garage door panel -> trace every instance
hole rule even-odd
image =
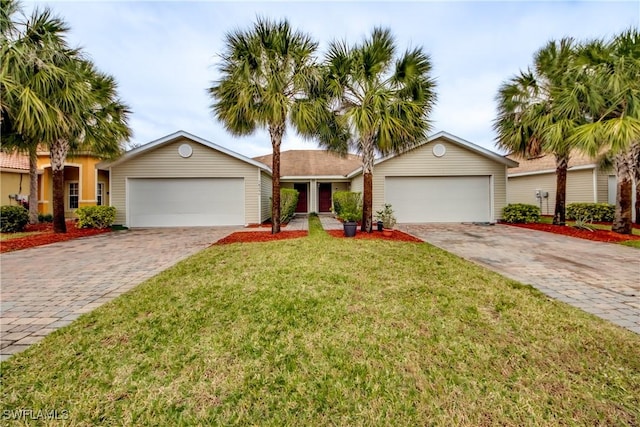
[[[131,227],[202,226],[229,225],[244,225],[244,180],[240,178],[170,178],[148,179],[137,178],[129,180],[129,199],[128,208]]]
[[[399,222],[485,222],[491,220],[491,211],[490,176],[445,176],[443,177],[386,177],[385,186],[386,202],[392,204]]]

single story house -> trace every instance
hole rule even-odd
[[[374,211],[382,208],[386,202],[393,206],[398,222],[410,223],[431,222],[494,222],[502,217],[502,209],[507,203],[507,169],[518,166],[517,162],[460,138],[445,132],[440,132],[428,138],[424,144],[401,154],[383,158],[375,161],[373,179],[373,205]],[[362,191],[363,187],[362,169],[360,168],[347,176],[352,179],[351,191]]]
[[[109,205],[109,176],[107,171],[98,170],[96,166],[101,160],[90,153],[79,153],[68,157],[64,164],[65,218],[74,218],[76,209],[83,206],[102,205]],[[29,176],[29,160],[27,156],[18,153],[10,154],[2,152],[0,156],[1,190],[1,204],[17,204],[19,200],[27,201],[30,189]],[[53,214],[52,200],[53,192],[52,171],[50,161],[50,154],[46,149],[42,148],[37,151],[38,189],[38,212],[44,214]]]
[[[116,222],[131,227],[232,225],[247,225],[263,222],[269,218],[272,180],[271,155],[251,159],[218,145],[183,131],[179,131],[130,151],[117,160],[98,164],[98,169],[109,173],[111,204],[117,208]],[[374,171],[373,194],[374,210],[381,209],[385,203],[392,203],[399,222],[493,222],[501,217],[502,209],[507,203],[507,168],[517,166],[517,162],[447,133],[441,132],[427,139],[423,144],[409,151],[377,160]],[[297,212],[331,212],[333,192],[341,190],[362,191],[363,181],[360,159],[352,155],[342,158],[322,150],[294,150],[281,153],[281,179],[283,187],[296,188],[301,194]]]
[[[556,174],[555,157],[551,154],[546,154],[531,158],[525,158],[521,156],[512,154],[507,157],[518,162],[519,166],[508,170],[508,203],[520,203],[533,204],[539,206],[543,215],[553,215],[555,208],[556,186]],[[617,183],[615,173],[611,170],[600,167],[596,160],[578,151],[571,152],[567,176],[566,203],[616,203]],[[635,187],[633,204],[635,204]]]
[[[108,171],[110,178],[111,205],[117,208],[116,223],[132,227],[204,226],[223,225],[243,225],[260,223],[270,218],[271,178],[271,168],[266,165],[184,131],[179,131],[129,151],[115,161],[100,163],[98,169]]]

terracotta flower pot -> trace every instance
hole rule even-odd
[[[383,236],[387,237],[391,237],[393,234],[393,229],[388,229],[384,228],[382,234],[383,232]]]

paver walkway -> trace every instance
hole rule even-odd
[[[597,242],[504,225],[482,226],[459,224],[399,224],[398,228],[443,249],[495,271],[507,277],[535,287],[547,295],[605,319],[640,334],[640,250],[615,244]]]
[[[236,229],[228,227],[219,228],[141,229],[113,232],[4,254],[0,255],[0,356],[3,360],[37,342],[56,329],[70,323],[82,314],[90,311],[126,292],[142,282],[217,241]]]
[[[344,225],[331,214],[320,214],[319,217],[321,223],[324,230],[343,230]]]

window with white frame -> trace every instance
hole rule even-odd
[[[71,182],[73,183],[69,183],[69,209],[77,209],[79,204],[79,183],[75,182]]]
[[[96,204],[101,207],[104,203],[104,183],[98,183],[97,185]]]

